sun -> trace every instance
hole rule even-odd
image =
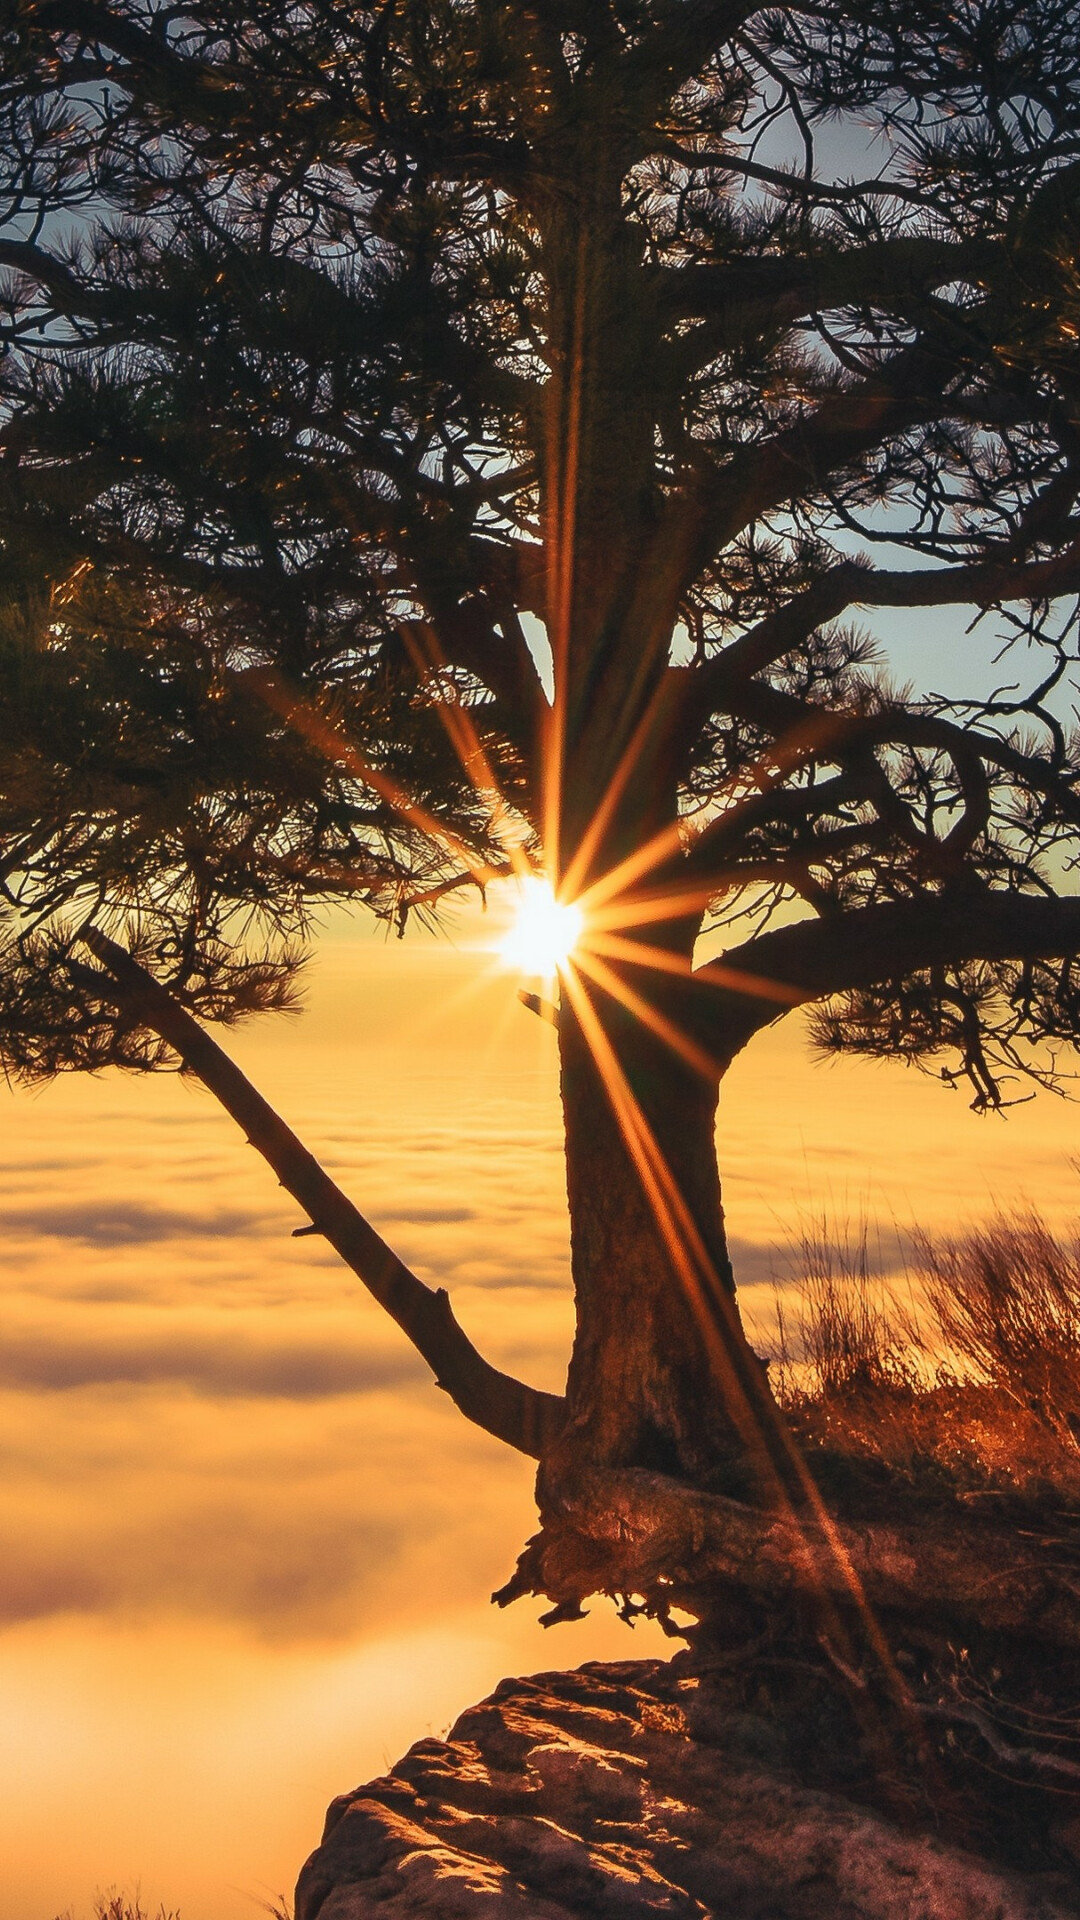
[[[504,963],[526,974],[552,978],[568,960],[583,930],[584,918],[579,906],[557,900],[548,881],[531,876],[520,883],[514,921],[499,946]]]

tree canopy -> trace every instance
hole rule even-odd
[[[182,1009],[216,1019],[283,1000],[313,902],[356,896],[400,926],[459,888],[539,869],[586,917],[559,1009],[579,1329],[566,1406],[601,1458],[701,1476],[718,1456],[717,1350],[742,1382],[719,1396],[761,1396],[720,1300],[731,1284],[711,1139],[718,1081],[753,1033],[793,1005],[814,1005],[819,1044],[928,1063],[994,1107],[1080,1035],[1080,898],[1071,887],[1080,831],[1080,751],[1073,722],[1080,547],[1080,23],[1072,0],[755,8],[727,0],[390,0],[375,9],[311,0],[11,0],[3,30],[3,343],[0,867],[8,910],[0,1050],[14,1073],[173,1058],[146,1000],[117,1005],[76,953],[85,921],[143,961]],[[953,608],[940,634],[941,683],[904,684],[891,662],[896,614]]]

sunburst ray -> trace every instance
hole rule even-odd
[[[619,976],[598,954],[587,946],[582,946],[573,957],[579,971],[586,973],[590,978],[668,1046],[670,1050],[707,1081],[714,1082],[718,1071],[716,1059]]]
[[[720,1278],[685,1199],[626,1076],[577,971],[571,963],[564,972],[568,998],[592,1054],[672,1265],[699,1327],[709,1361],[743,1441],[784,1516],[799,1534],[804,1571],[815,1588],[822,1614],[839,1646],[850,1650],[850,1636],[831,1598],[831,1585],[823,1576],[818,1539],[838,1572],[895,1701],[920,1747],[926,1742],[905,1681],[901,1675],[845,1545],[801,1453],[766,1384],[736,1362],[735,1356],[745,1344],[734,1299]],[[807,1511],[815,1524],[816,1534],[805,1524]]]

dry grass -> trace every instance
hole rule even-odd
[[[97,1895],[93,1903],[93,1920],[181,1920],[179,1910],[168,1909],[162,1904],[152,1913],[143,1907],[138,1889],[131,1895],[111,1889],[106,1893]],[[256,1900],[255,1905],[262,1908],[274,1920],[292,1920],[292,1915],[283,1895],[272,1902]],[[65,1914],[56,1916],[56,1920],[73,1920],[70,1910]]]
[[[1033,1213],[1001,1214],[980,1230],[948,1241],[915,1240],[900,1298],[870,1271],[865,1237],[838,1245],[823,1228],[806,1235],[793,1313],[778,1292],[772,1359],[776,1392],[809,1451],[881,1465],[910,1480],[964,1489],[1053,1489],[1080,1496],[1080,1245],[1063,1242]]]
[[[167,1909],[162,1903],[152,1913],[143,1907],[138,1889],[131,1895],[111,1889],[96,1896],[93,1903],[93,1920],[180,1920],[179,1910]],[[70,1908],[66,1914],[56,1916],[56,1920],[72,1920]]]

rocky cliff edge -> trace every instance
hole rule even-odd
[[[775,1719],[731,1708],[730,1691],[708,1675],[673,1662],[627,1662],[503,1682],[490,1698],[461,1716],[445,1740],[423,1739],[383,1778],[339,1798],[329,1810],[323,1842],[301,1871],[295,1920],[630,1920],[719,1918],[726,1920],[1079,1920],[1080,1875],[1060,1864],[1042,1872],[1014,1873],[928,1831],[928,1820],[900,1821],[835,1790],[837,1747],[816,1785],[792,1768]],[[1074,1807],[1062,1806],[1066,1842]]]

